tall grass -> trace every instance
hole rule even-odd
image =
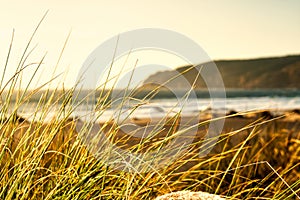
[[[184,154],[175,155],[177,159],[160,169],[156,169],[155,161],[181,147],[176,145],[168,152],[160,152],[161,147],[172,141],[175,136],[180,136],[176,128],[179,115],[170,121],[164,134],[153,131],[152,136],[145,139],[140,139],[120,134],[120,126],[108,122],[102,125],[102,134],[106,134],[108,138],[121,148],[137,153],[157,152],[153,165],[144,165],[136,160],[134,166],[130,166],[131,172],[114,168],[113,163],[107,164],[110,160],[122,161],[120,157],[103,143],[96,155],[85,144],[81,136],[89,133],[90,127],[87,123],[80,132],[76,127],[76,123],[83,123],[75,119],[70,119],[76,106],[73,100],[76,93],[75,89],[63,90],[50,90],[48,86],[55,77],[34,90],[28,90],[30,82],[23,91],[18,89],[17,85],[22,77],[23,70],[28,66],[27,59],[32,52],[28,50],[36,29],[29,41],[21,58],[15,74],[7,83],[3,82],[8,61],[6,63],[1,83],[1,97],[6,96],[2,101],[1,113],[0,136],[0,199],[152,199],[159,195],[174,191],[182,190],[205,191],[222,195],[232,199],[295,199],[300,197],[300,134],[298,130],[288,129],[282,124],[262,118],[248,123],[243,127],[235,130],[228,129],[223,131],[216,145],[206,157],[199,157],[199,148],[203,142],[203,132],[200,131]],[[32,117],[34,121],[30,122],[19,117],[18,112],[22,107],[29,106],[31,97],[40,91],[43,91]],[[101,92],[97,108],[103,111],[111,105],[108,92]],[[46,122],[46,115],[55,107],[57,117],[50,122]],[[204,131],[208,122],[200,122],[196,127]],[[36,64],[35,72],[40,68],[44,57]],[[139,169],[145,167],[151,168],[143,173]],[[16,101],[12,100],[13,94],[17,94]],[[7,60],[12,52],[10,47]],[[97,134],[92,135],[97,138]]]

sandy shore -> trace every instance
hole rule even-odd
[[[0,131],[5,137],[11,139],[3,140],[1,143],[2,148],[6,148],[10,155],[17,155],[17,152],[22,150],[21,146],[25,146],[36,139],[39,135],[43,135],[45,142],[49,136],[51,141],[47,148],[48,151],[61,151],[75,142],[78,137],[76,126],[77,121],[70,119],[61,122],[42,124],[35,122],[31,123],[23,119],[17,119],[14,124],[5,124],[3,121]],[[225,119],[223,128],[221,134],[233,133],[228,142],[230,145],[234,146],[245,140],[245,139],[253,129],[265,130],[275,128],[279,129],[284,133],[293,135],[289,136],[295,138],[300,138],[300,114],[296,112],[287,112],[281,116],[271,116],[269,112],[263,111],[260,112],[241,115],[233,112]],[[166,137],[176,133],[179,126],[178,119],[174,119],[160,126],[156,124],[138,124],[138,126],[130,125],[126,125],[120,126],[111,121],[107,123],[99,125],[108,138],[112,133],[116,133],[112,139],[115,144],[119,145],[123,148],[130,148],[142,142],[146,149]],[[210,115],[205,118],[201,118],[200,125],[192,129],[192,131],[197,133],[193,136],[194,143],[200,140],[206,135],[209,123],[205,121],[213,119]],[[146,131],[150,132],[157,132],[153,136],[144,138],[143,137]],[[217,153],[221,151],[220,147],[216,146],[211,153]],[[268,130],[261,134],[261,137],[267,137]],[[189,123],[180,126],[189,128]]]
[[[188,123],[186,122],[180,123],[180,119],[174,119],[160,125],[156,124],[150,124],[142,123],[121,125],[121,126],[111,121],[105,124],[101,124],[103,130],[107,135],[108,138],[112,131],[115,135],[114,140],[123,147],[131,147],[138,144],[143,140],[144,144],[151,144],[157,141],[162,140],[166,137],[177,133],[178,129],[183,130],[189,130],[193,134],[185,134],[183,135],[194,137],[194,142],[201,139],[208,133],[208,129],[213,130],[214,125],[211,125],[210,120],[215,120],[215,124],[219,121],[224,120],[224,125],[219,127],[223,128],[219,135],[231,133],[235,136],[231,137],[230,144],[236,145],[245,139],[247,136],[254,128],[259,129],[267,129],[271,127],[275,127],[280,129],[289,131],[293,133],[293,137],[298,138],[300,131],[300,113],[287,112],[278,116],[273,116],[269,111],[260,111],[255,113],[249,113],[242,115],[234,113],[226,116],[226,118],[216,119],[209,115],[201,118],[198,127],[194,125],[199,122]],[[196,127],[191,128],[192,125]]]

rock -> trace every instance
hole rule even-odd
[[[157,197],[155,200],[224,200],[227,198],[224,198],[218,195],[212,194],[205,192],[200,192],[182,191],[177,191],[179,192],[174,192]]]
[[[240,118],[244,118],[245,117],[234,110],[230,110],[226,115],[227,116]]]

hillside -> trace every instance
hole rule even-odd
[[[300,55],[295,56],[278,57],[238,60],[217,60],[215,62],[223,78],[226,88],[239,88],[254,89],[295,88],[300,89]],[[180,72],[192,85],[197,77],[198,71],[192,66],[184,66],[176,69],[176,71],[173,70],[158,72],[149,76],[144,82],[144,83],[161,83],[170,80],[169,84],[179,89],[184,87],[179,80],[179,78],[174,78],[178,73],[175,72]],[[206,87],[201,77],[198,77],[195,83],[196,88],[204,88]],[[205,63],[200,66],[207,67],[212,63]],[[147,88],[152,87],[148,84],[147,84]]]

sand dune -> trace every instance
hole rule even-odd
[[[45,157],[45,166],[51,159],[56,152],[62,152],[69,146],[73,145],[76,140],[80,140],[75,126],[78,121],[73,119],[69,119],[57,122],[42,124],[38,122],[30,122],[21,117],[16,117],[13,123],[3,120],[1,124],[0,131],[4,138],[1,142],[1,148],[5,150],[6,159],[1,159],[13,162],[17,162],[22,150],[22,156],[30,155],[34,143],[35,151],[42,150],[48,151]],[[232,112],[226,117],[222,133],[237,132],[230,137],[229,144],[234,146],[243,141],[254,127],[260,127],[260,129],[266,129],[275,126],[285,130],[293,130],[294,135],[292,137],[299,138],[300,128],[300,114],[289,112],[284,116],[273,120],[270,113],[265,111],[250,115],[242,115]],[[125,148],[130,148],[138,144],[143,140],[145,149],[149,148],[158,141],[163,139],[167,136],[174,134],[178,131],[179,123],[178,119],[174,119],[160,126],[152,124],[152,127],[148,124],[144,126],[138,122],[136,127],[132,124],[120,126],[112,121],[104,124],[99,124],[108,139],[112,132],[116,135],[110,139],[116,144]],[[195,135],[194,142],[201,140],[207,132],[209,124],[205,124],[198,127]],[[220,147],[216,146],[211,153],[217,153],[221,151]],[[144,138],[147,130],[149,134],[156,132],[153,136],[148,135],[148,140]],[[206,119],[202,118],[202,122],[206,120],[210,120],[211,116],[206,116]],[[266,120],[271,122],[265,123]],[[190,125],[186,124],[187,128]],[[263,135],[261,137],[267,137]]]

